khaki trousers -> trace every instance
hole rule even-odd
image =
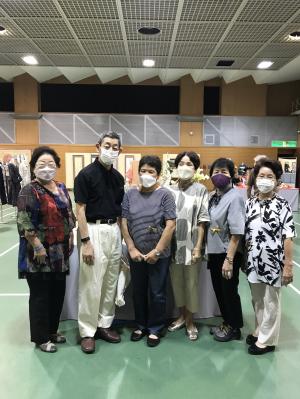
[[[181,307],[185,306],[191,313],[196,313],[199,309],[199,294],[198,290],[199,272],[199,264],[188,265],[184,265],[172,263],[170,269],[170,273],[172,285],[175,301],[177,307]]]
[[[252,303],[255,314],[255,335],[258,336],[258,342],[268,346],[277,345],[279,337],[281,314],[280,291],[280,287],[275,287],[262,283],[250,283],[252,298]]]
[[[122,251],[120,230],[118,224],[109,225],[107,224],[93,224],[89,223],[88,226],[89,237],[94,248],[94,265],[86,265],[82,260],[82,253],[81,258],[79,281],[79,305],[78,320],[80,337],[93,337],[96,331],[97,327],[110,328],[115,314],[115,302],[116,290],[120,266],[120,260]]]

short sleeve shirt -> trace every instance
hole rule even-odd
[[[171,220],[176,219],[176,206],[173,196],[170,191],[162,187],[160,188],[148,193],[142,192],[135,188],[131,189],[125,193],[124,200],[122,204],[122,217],[127,219],[127,224],[129,233],[133,241],[135,246],[141,253],[146,254],[155,248],[162,235],[165,226],[166,220]],[[161,258],[170,256],[170,246],[161,253]]]
[[[295,237],[295,228],[293,220],[293,215],[290,206],[286,200],[279,196],[275,195],[272,199],[261,201],[257,197],[253,197],[248,200],[246,204],[246,229],[245,234],[246,244],[248,252],[246,273],[248,277],[248,281],[252,283],[263,283],[277,287],[281,287],[281,279],[284,262],[284,239]]]
[[[244,235],[245,223],[245,202],[238,190],[232,189],[223,194],[217,204],[213,203],[209,209],[210,223],[207,233],[207,253],[210,254],[226,253],[231,236],[232,235]]]
[[[88,222],[99,219],[107,219],[121,217],[121,205],[124,194],[124,178],[117,170],[112,167],[108,170],[96,159],[93,163],[82,169],[76,177],[74,183],[74,192],[75,202],[86,204],[86,218]]]

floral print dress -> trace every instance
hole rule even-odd
[[[295,228],[293,220],[293,215],[290,206],[286,200],[275,194],[273,198],[265,200],[259,200],[256,196],[249,199],[246,204],[246,226],[245,233],[246,247],[248,252],[246,270],[249,283],[264,283],[276,287],[281,287],[281,280],[284,263],[284,239],[295,237]]]

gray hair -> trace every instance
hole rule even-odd
[[[254,158],[254,162],[256,163],[260,161],[269,158],[265,155],[256,155]]]
[[[101,145],[103,141],[106,137],[114,139],[117,139],[119,143],[119,147],[121,147],[121,140],[120,136],[116,132],[110,131],[108,132],[106,132],[101,135],[99,141],[97,142]]]

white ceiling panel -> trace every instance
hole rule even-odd
[[[271,44],[265,47],[258,55],[258,56],[263,57],[267,57],[268,58],[272,57],[289,58],[293,58],[299,55],[300,55],[300,43],[290,43],[286,44]]]
[[[284,22],[293,16],[299,9],[299,0],[250,0],[246,5],[244,9],[238,19],[239,21],[260,22]]]
[[[228,24],[226,23],[221,23],[217,22],[207,23],[181,22],[179,26],[176,38],[177,41],[183,41],[190,42],[188,41],[205,42],[218,42],[226,29]]]
[[[174,46],[173,53],[173,57],[209,57],[210,54],[216,45],[216,43],[206,43],[192,42],[188,43],[184,42],[180,42],[176,41]]]
[[[170,68],[180,68],[189,69],[187,68],[199,69],[203,68],[208,58],[192,57],[194,58],[180,57],[172,57],[170,64]]]
[[[81,42],[87,54],[92,55],[125,55],[125,49],[123,41],[119,40],[120,41],[110,41],[90,40],[82,40]]]
[[[107,40],[122,40],[122,36],[121,29],[119,21],[107,21],[92,19],[70,19],[70,22],[76,34],[79,39],[84,39]]]
[[[181,16],[181,20],[186,21],[231,21],[235,14],[238,8],[242,2],[242,0],[229,1],[225,0],[208,0],[204,1],[194,0],[189,1],[185,1],[183,7],[182,15]]]
[[[76,18],[81,19],[81,18],[104,19],[117,19],[118,17],[116,2],[115,0],[103,0],[99,1],[89,0],[58,0],[61,7],[67,18]]]
[[[225,57],[232,57],[233,59],[238,58],[242,58],[251,57],[256,51],[260,49],[261,45],[260,43],[232,43],[226,42],[221,45],[217,50],[215,56],[220,58]]]
[[[86,67],[90,67],[90,64],[85,56],[80,56],[75,54],[73,55],[65,55],[58,54],[54,55],[49,55],[49,57],[55,66],[69,66]]]
[[[28,39],[7,37],[0,37],[0,53],[10,53],[29,52],[27,53],[35,52],[38,50],[37,49]]]
[[[247,42],[263,43],[268,40],[275,33],[280,29],[281,25],[280,23],[268,23],[264,24],[260,23],[244,23],[238,22],[240,23],[235,23],[226,38],[224,42],[238,42],[245,43],[243,42],[249,43]]]
[[[122,8],[124,19],[147,20],[174,20],[176,16],[179,1],[177,0],[127,0],[121,0]]]
[[[147,59],[150,56],[167,56],[169,52],[170,46],[170,42],[164,42],[142,41],[144,42],[136,41],[129,41],[128,43],[130,55],[135,56],[135,55],[142,56]]]
[[[64,21],[60,18],[43,18],[42,20],[39,18],[16,18],[14,20],[19,27],[31,38],[47,38],[68,39],[72,39],[73,37],[67,26]]]
[[[13,53],[9,53],[11,54],[6,54],[7,57],[13,61],[15,65],[23,65],[23,66],[27,65],[21,58],[29,54],[27,53],[19,53],[17,54]],[[37,60],[40,66],[53,66],[53,62],[46,56],[42,54],[32,53],[31,53]]]
[[[78,45],[75,40],[71,40],[65,39],[67,40],[49,39],[35,39],[34,41],[43,52],[47,54],[75,54],[82,55],[81,49]]]
[[[0,7],[11,17],[38,17],[42,18],[49,17],[54,18],[60,16],[54,4],[54,2],[47,0],[1,0]]]
[[[4,54],[0,54],[0,65],[14,65],[14,61]]]
[[[90,56],[90,59],[94,67],[102,67],[100,66],[107,67],[128,67],[128,64],[127,59],[125,56],[121,56],[115,55],[117,56],[103,55],[95,56],[97,55],[93,56]]]

